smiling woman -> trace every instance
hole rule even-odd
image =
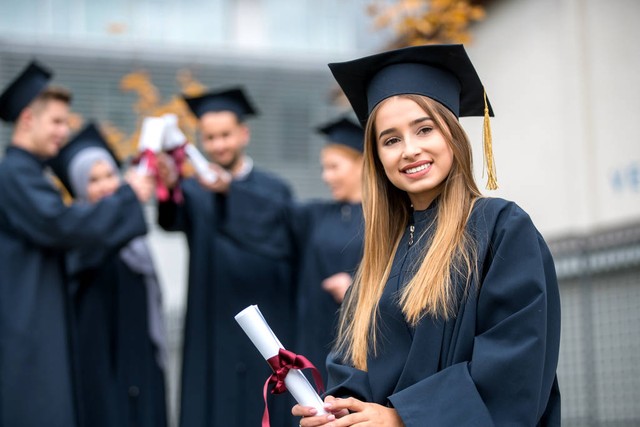
[[[328,415],[316,416],[314,409],[295,405],[292,414],[303,417],[299,425],[340,427],[358,424],[394,426],[560,425],[558,386],[555,375],[559,352],[560,304],[554,265],[549,250],[527,214],[513,202],[482,196],[473,178],[471,145],[457,117],[484,115],[486,120],[493,113],[478,76],[462,45],[428,45],[392,51],[329,66],[361,121],[366,122],[363,179],[364,255],[354,281],[342,305],[335,347],[327,362],[329,381],[325,404]]]

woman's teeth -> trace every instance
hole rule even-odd
[[[416,167],[405,170],[405,173],[410,174],[416,173],[425,169],[429,166],[431,165],[431,163],[427,163]]]

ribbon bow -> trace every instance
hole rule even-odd
[[[267,391],[270,384],[275,384],[271,391],[271,394],[280,394],[287,391],[285,379],[291,369],[311,369],[316,388],[319,394],[324,393],[324,387],[321,375],[317,368],[305,357],[294,353],[280,347],[278,354],[266,360],[273,370],[273,372],[265,383],[263,390],[263,394],[265,405],[262,422],[262,427],[270,427],[267,399]]]
[[[144,162],[147,168],[151,173],[155,179],[156,183],[156,196],[159,201],[163,202],[169,200],[171,193],[160,177],[158,171],[158,160],[155,152],[149,149],[146,149],[141,152],[136,162],[135,163],[139,164]],[[173,192],[172,198],[176,203],[180,203],[183,198],[179,187],[177,187]],[[179,158],[180,154],[178,153],[174,159],[177,157]],[[182,159],[184,159],[184,152],[182,155]],[[180,167],[181,163],[177,166]],[[175,151],[180,150],[178,149],[174,150]]]

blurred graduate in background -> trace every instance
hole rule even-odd
[[[292,213],[297,246],[299,252],[297,290],[297,338],[292,350],[307,357],[319,370],[326,382],[325,360],[329,352],[334,337],[335,321],[340,304],[356,270],[362,255],[363,221],[361,201],[364,129],[345,116],[322,126],[319,130],[326,138],[326,143],[321,152],[322,179],[331,191],[333,201],[316,201],[297,205]]]
[[[164,371],[166,363],[166,334],[161,301],[161,291],[150,250],[145,235],[126,240],[71,251],[67,257],[68,272],[74,283],[72,295],[76,316],[75,323],[77,346],[75,352],[79,370],[79,387],[82,405],[83,425],[97,427],[104,426],[155,427],[167,426]],[[91,123],[75,136],[49,163],[53,170],[76,201],[86,206],[93,205],[117,192],[123,182],[120,176],[119,163],[96,126]]]
[[[33,61],[0,95],[0,119],[13,124],[12,137],[0,166],[0,305],[0,426],[48,427],[74,427],[79,423],[77,398],[74,389],[70,349],[68,288],[69,282],[64,269],[65,252],[70,249],[100,246],[115,247],[145,233],[146,226],[139,200],[148,200],[153,185],[144,177],[133,175],[110,196],[93,205],[81,204],[65,205],[59,192],[45,174],[45,161],[57,154],[69,135],[68,119],[71,95],[67,90],[48,86],[53,72]]]
[[[199,97],[185,99],[194,115],[198,117],[202,148],[218,178],[214,180],[188,178],[179,181],[177,172],[169,157],[160,157],[159,167],[164,184],[174,192],[180,187],[184,198],[183,203],[176,203],[173,197],[158,204],[158,222],[167,231],[181,231],[186,234],[190,255],[187,305],[185,321],[180,410],[180,426],[185,427],[215,427],[219,426],[252,427],[260,424],[263,410],[262,387],[271,370],[234,320],[234,316],[248,305],[257,304],[284,342],[293,342],[294,297],[291,265],[287,258],[291,254],[289,238],[277,224],[282,223],[282,212],[265,209],[265,199],[288,203],[292,197],[288,184],[278,177],[255,166],[245,152],[250,139],[250,131],[245,120],[257,113],[241,88],[231,88],[212,92]],[[291,419],[288,403],[281,399],[271,411],[274,425],[283,425]],[[242,229],[248,221],[253,227],[240,233],[247,239],[236,239],[237,233],[222,234],[219,229],[223,226],[232,230]]]

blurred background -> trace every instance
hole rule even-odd
[[[395,47],[435,42],[465,43],[497,115],[492,121],[493,141],[500,189],[489,194],[517,201],[531,216],[554,252],[563,305],[561,354],[558,372],[563,401],[563,426],[640,426],[640,90],[640,25],[640,3],[636,0],[488,0],[484,1],[440,0],[135,0],[0,0],[0,87],[5,85],[34,57],[56,70],[54,82],[73,90],[77,127],[82,120],[96,119],[123,157],[132,154],[142,117],[182,108],[177,95],[243,84],[262,114],[249,122],[253,134],[248,153],[260,165],[288,179],[300,200],[330,196],[320,180],[319,152],[323,142],[314,127],[348,110],[325,64],[350,59]],[[155,259],[161,274],[171,341],[171,369],[168,375],[171,411],[175,414],[188,255],[183,237],[157,230],[154,206],[149,206],[148,216]],[[474,145],[478,181],[484,183],[481,157],[482,119],[461,119]],[[0,128],[1,153],[11,137],[8,125]]]

